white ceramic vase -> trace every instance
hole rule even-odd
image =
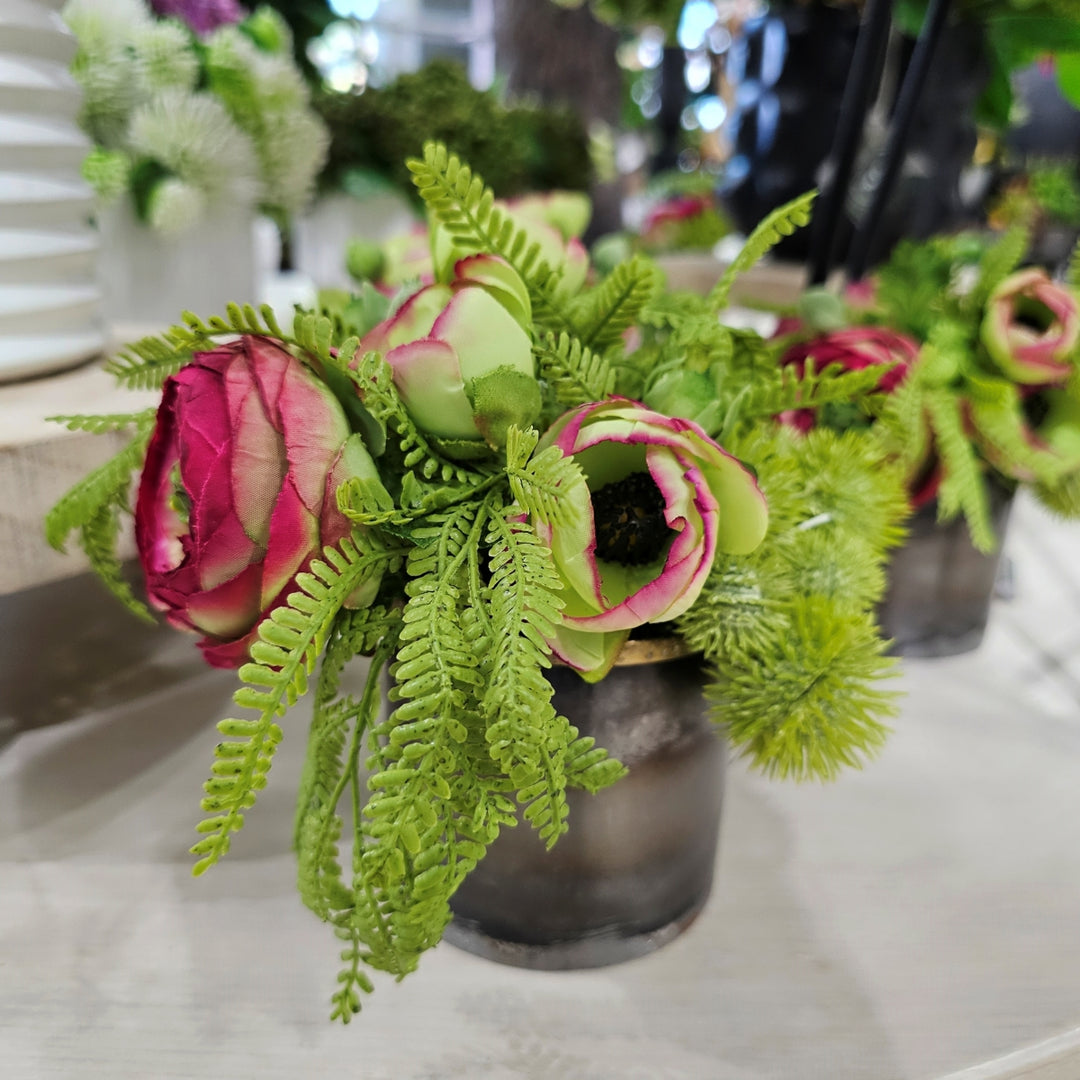
[[[394,192],[385,192],[362,199],[340,193],[323,196],[297,221],[295,231],[295,253],[297,268],[322,287],[348,288],[352,283],[345,266],[347,244],[352,238],[378,242],[408,231],[419,217],[402,196]]]
[[[90,144],[75,122],[81,94],[68,69],[76,45],[52,3],[42,0],[4,0],[0,5],[0,383],[45,374],[81,363],[103,350],[105,337],[95,266],[97,236],[90,223],[93,194],[80,175],[80,166]]]
[[[176,236],[167,236],[137,221],[129,197],[101,209],[98,214],[101,237],[100,264],[106,314],[111,323],[164,328],[178,321],[184,309],[205,316],[223,313],[226,302],[253,303],[257,300],[254,225],[254,213],[249,206],[224,205],[211,211],[193,226]]]

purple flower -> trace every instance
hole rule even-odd
[[[158,15],[165,18],[175,18],[183,22],[195,33],[200,36],[205,36],[221,26],[234,24],[243,20],[247,13],[236,0],[150,0],[151,6]]]

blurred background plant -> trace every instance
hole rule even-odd
[[[537,103],[503,104],[495,89],[481,90],[473,87],[463,66],[450,59],[430,61],[416,72],[404,73],[383,87],[369,87],[361,93],[321,90],[314,103],[331,132],[330,154],[321,183],[325,189],[340,189],[360,197],[388,186],[415,199],[415,191],[403,161],[427,140],[445,141],[474,164],[500,197],[553,188],[586,190],[593,176],[588,135],[581,117],[568,107],[544,107]]]
[[[139,220],[165,234],[177,234],[191,228],[215,205],[255,206],[282,227],[309,199],[325,157],[329,135],[310,105],[308,88],[290,55],[292,44],[288,26],[271,8],[260,8],[248,16],[232,5],[158,2],[176,18],[159,19],[141,0],[71,0],[62,12],[80,44],[72,69],[85,94],[79,121],[96,145],[86,161],[84,173],[103,201],[130,195]]]

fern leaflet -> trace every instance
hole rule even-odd
[[[554,389],[556,400],[562,405],[568,407],[602,400],[610,394],[614,388],[615,374],[605,356],[588,348],[578,339],[563,333],[559,335],[548,334],[535,347],[541,377],[548,381]]]
[[[966,519],[973,543],[980,551],[992,551],[996,544],[990,520],[988,497],[980,465],[966,432],[959,402],[949,393],[929,394],[926,402],[939,454],[942,460],[944,476],[938,493],[939,517],[946,521],[962,511]]]
[[[399,552],[360,548],[347,537],[338,548],[324,547],[324,560],[313,559],[307,572],[296,575],[297,590],[258,624],[258,639],[249,649],[253,661],[239,668],[240,678],[247,684],[236,691],[233,699],[239,707],[258,711],[258,720],[226,719],[218,723],[218,730],[232,741],[217,744],[211,778],[204,785],[203,811],[209,815],[197,828],[204,835],[190,850],[198,859],[192,871],[198,877],[228,852],[232,835],[243,826],[244,812],[254,804],[258,790],[263,789],[281,731],[275,720],[307,690],[307,680],[323,647],[337,613],[352,593],[369,578],[401,560]]]
[[[123,449],[111,459],[90,473],[64,495],[47,514],[45,522],[45,535],[50,546],[62,553],[71,532],[93,522],[100,524],[99,515],[104,508],[116,505],[126,506],[133,473],[141,468],[152,429],[153,414],[148,412],[143,415],[143,424],[137,436]]]
[[[549,547],[541,543],[528,523],[493,515],[489,528],[491,621],[493,626],[489,675],[480,709],[487,722],[487,738],[492,758],[519,790],[519,800],[529,804],[524,813],[550,848],[566,828],[565,777],[562,760],[569,737],[567,720],[557,716],[551,703],[552,689],[542,670],[550,665],[548,642],[560,621],[562,581],[555,569]]]
[[[967,307],[973,312],[981,313],[991,293],[1020,263],[1029,246],[1030,240],[1030,230],[1024,222],[1012,227],[994,244],[985,251],[980,260],[978,283],[965,300]]]
[[[652,300],[659,289],[660,275],[658,268],[649,260],[639,254],[617,266],[599,286],[578,298],[572,309],[573,319],[578,326],[581,343],[596,352],[602,352],[620,343],[624,332],[634,324],[640,313]]]
[[[817,191],[810,191],[771,212],[755,228],[742,249],[710,292],[708,301],[715,312],[726,307],[732,285],[740,274],[756,265],[765,254],[784,237],[789,236],[798,228],[806,226],[810,220],[811,208],[817,195]]]
[[[534,429],[524,431],[512,426],[508,432],[506,472],[514,498],[521,507],[538,521],[550,525],[566,525],[578,510],[570,498],[574,488],[586,484],[580,467],[572,457],[564,456],[558,447],[552,446],[546,448],[538,454],[533,454],[539,438]]]
[[[441,143],[428,143],[424,145],[423,160],[411,159],[407,164],[420,195],[434,217],[452,236],[483,251],[500,256],[518,273],[530,293],[534,322],[578,335],[578,329],[566,309],[560,290],[562,268],[553,268],[543,259],[539,243],[531,240],[526,232],[515,223],[512,217],[495,204],[493,191]]]

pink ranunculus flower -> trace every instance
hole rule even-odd
[[[991,359],[1002,372],[1019,383],[1034,385],[1052,385],[1067,380],[1077,361],[1077,347],[1080,342],[1080,312],[1075,295],[1068,288],[1053,282],[1041,268],[1029,268],[1013,274],[1000,283],[990,296],[981,328],[981,339]]]
[[[529,332],[531,308],[528,292],[519,276],[504,260],[488,255],[475,255],[457,261],[451,284],[433,284],[418,291],[392,316],[374,327],[360,343],[358,355],[371,350],[382,353],[393,373],[394,383],[413,420],[423,432],[443,442],[444,452],[463,459],[484,453],[484,447],[502,447],[509,424],[526,426],[535,420],[542,405]]]
[[[829,365],[838,364],[846,371],[858,371],[876,365],[895,365],[882,376],[877,389],[883,393],[890,393],[902,382],[919,351],[919,344],[912,339],[888,328],[871,326],[857,326],[827,333],[812,339],[795,343],[786,350],[780,360],[781,365],[795,365],[800,372],[804,371],[808,359],[813,359],[817,372]],[[806,432],[816,423],[814,409],[796,409],[781,414],[780,421]]]
[[[349,522],[336,507],[336,487],[354,471],[346,466],[346,451],[365,453],[353,444],[343,409],[327,388],[282,346],[264,338],[249,336],[200,355],[166,381],[139,486],[135,515],[135,535],[150,602],[172,625],[204,635],[199,645],[209,665],[231,669],[245,662],[259,622],[294,590],[294,579],[326,545],[336,544],[351,531]],[[371,601],[373,594],[351,598],[356,605]]]
[[[538,449],[554,445],[580,465],[586,481],[567,493],[568,518],[557,526],[536,523],[537,534],[549,546],[564,586],[564,616],[550,643],[556,656],[594,682],[606,675],[630,630],[643,624],[670,621],[686,611],[698,597],[718,550],[735,554],[751,552],[764,538],[768,521],[767,504],[751,473],[693,422],[660,414],[635,401],[617,398],[580,406],[561,416],[543,436]]]

